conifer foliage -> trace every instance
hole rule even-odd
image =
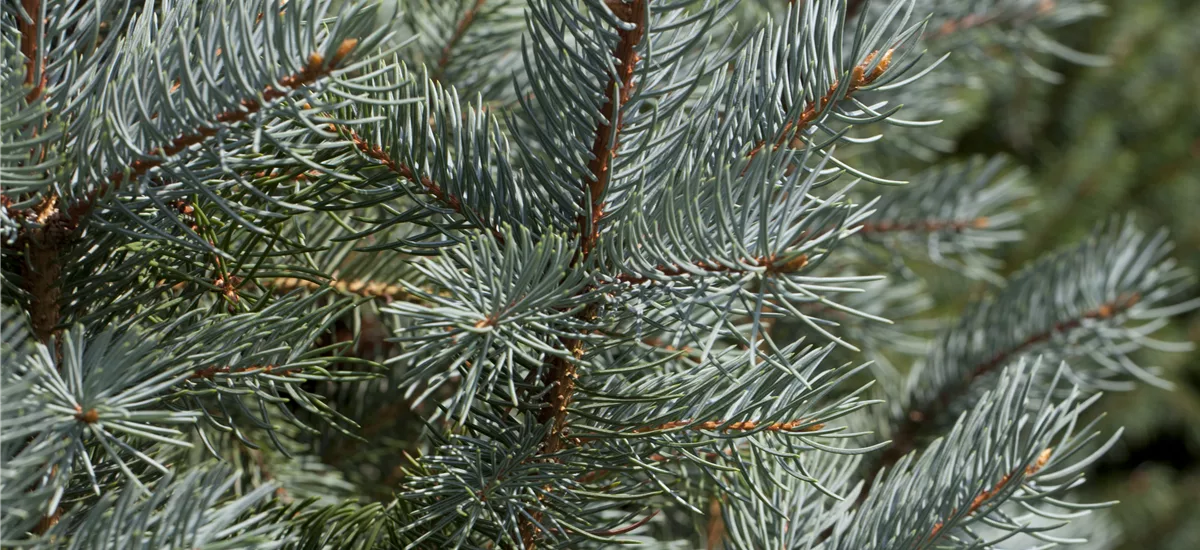
[[[1007,280],[991,253],[1018,239],[1029,196],[1022,172],[999,159],[942,160],[936,123],[955,114],[954,91],[969,78],[1012,67],[1052,80],[1040,59],[1095,60],[1052,41],[1051,29],[1097,12],[1091,2],[890,0],[722,1],[605,0],[281,1],[11,0],[2,21],[3,359],[0,369],[0,539],[7,548],[600,548],[629,542],[664,548],[1030,548],[1088,540],[1090,504],[1075,495],[1089,465],[1120,436],[1094,428],[1098,392],[1166,382],[1138,359],[1138,348],[1180,349],[1151,337],[1168,318],[1197,305],[1181,298],[1191,280],[1174,266],[1169,238],[1116,219],[1070,250],[1051,252]],[[940,265],[959,272],[985,289],[959,319],[930,326],[931,289],[920,274]]]

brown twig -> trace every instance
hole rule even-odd
[[[215,378],[218,374],[227,375],[232,375],[259,372],[259,373],[284,376],[304,371],[303,367],[295,367],[285,368],[274,365],[249,365],[251,366],[235,368],[228,366],[212,366],[196,370],[193,374],[188,377],[189,380],[210,380]]]
[[[947,231],[952,232],[961,232],[967,229],[982,229],[987,228],[990,220],[986,217],[977,217],[972,219],[956,220],[935,220],[866,222],[862,224],[860,231],[863,235],[888,233],[909,232],[926,232],[930,233]]]
[[[612,76],[605,89],[607,98],[600,111],[603,117],[597,125],[591,150],[593,158],[589,162],[590,181],[585,183],[589,198],[590,216],[583,217],[578,221],[582,237],[581,250],[585,257],[591,252],[599,237],[599,222],[604,212],[605,205],[602,200],[611,178],[611,163],[618,153],[620,145],[619,136],[623,123],[623,112],[635,86],[633,79],[636,63],[641,59],[635,51],[644,34],[643,22],[646,8],[646,0],[636,0],[626,5],[619,0],[608,0],[607,5],[620,20],[635,25],[632,29],[618,29],[619,41],[612,54],[617,60],[617,74]]]
[[[750,266],[766,268],[765,273],[772,275],[787,274],[797,272],[808,264],[808,254],[801,254],[785,260],[774,257],[759,257],[746,262]],[[660,275],[669,277],[685,275],[697,271],[713,273],[739,273],[749,270],[735,266],[730,266],[701,260],[689,264],[689,268],[685,268],[679,265],[670,265],[658,266],[654,268]],[[616,281],[632,284],[639,284],[651,280],[646,276],[623,273],[615,277]]]
[[[798,119],[786,122],[773,148],[777,149],[787,143],[791,146],[797,146],[799,138],[824,110],[835,97],[839,90],[839,83],[835,82],[820,99],[808,103]],[[878,51],[869,53],[861,63],[851,71],[850,84],[841,100],[849,99],[852,94],[878,80],[890,66],[894,49],[889,49],[879,58]],[[713,272],[738,271],[734,268],[704,261],[697,261],[691,266],[699,270]],[[665,276],[676,276],[685,274],[690,271],[678,265],[657,266],[655,270]],[[637,284],[647,281],[649,277],[627,274],[622,274],[615,277],[618,281]],[[766,147],[766,140],[760,140],[746,156],[747,160],[753,158]],[[597,194],[593,192],[593,209],[602,208],[604,205],[597,205]],[[763,258],[758,258],[753,265],[765,265]],[[785,272],[794,271],[804,266],[802,262],[798,267]],[[807,263],[807,257],[802,254],[803,262]],[[598,216],[597,211],[593,211],[593,216]],[[878,63],[872,66],[878,56]],[[594,223],[592,231],[596,231]]]
[[[634,430],[634,433],[639,433],[668,430],[683,427],[692,430],[704,430],[713,431],[720,430],[724,432],[761,430],[775,432],[802,433],[819,431],[824,428],[824,423],[810,424],[807,420],[799,419],[782,422],[775,422],[764,424],[752,420],[732,422],[728,423],[724,420],[718,420],[695,422],[689,419],[668,422],[661,425],[645,427]]]
[[[53,335],[60,320],[61,276],[61,265],[58,261],[61,228],[58,224],[42,225],[30,235],[22,235],[17,244],[18,249],[24,248],[27,261],[21,262],[19,270],[30,299],[30,322],[34,337],[46,344]],[[25,60],[25,72],[24,85],[30,88],[24,99],[30,105],[40,98],[46,86],[45,61],[39,53],[43,39],[44,22],[42,18],[42,4],[40,0],[22,0],[21,7],[28,19],[18,16],[19,48]],[[45,224],[47,213],[57,203],[57,195],[51,193],[35,208],[33,214],[13,212],[11,198],[4,196],[3,207],[11,218],[33,218],[40,224]],[[43,535],[58,523],[64,509],[59,505],[55,510],[42,516],[32,530],[37,535]],[[77,417],[82,423],[99,417],[93,408]],[[38,163],[43,157],[44,151],[30,150],[30,160]],[[44,116],[40,126],[34,129],[34,136],[45,126]],[[55,465],[50,472],[51,477],[59,475]],[[61,354],[60,349],[56,349],[56,354]]]
[[[988,25],[1014,21],[1020,22],[1024,19],[1032,19],[1052,12],[1056,6],[1055,0],[1041,0],[1030,9],[1025,10],[1009,17],[1005,17],[1003,12],[988,14],[970,14],[958,19],[948,19],[941,24],[936,31],[927,32],[925,37],[936,39],[946,37],[956,33]]]
[[[587,257],[596,245],[599,235],[598,226],[604,212],[604,205],[601,201],[609,183],[612,161],[616,156],[620,143],[617,137],[622,124],[622,111],[616,107],[623,107],[632,92],[635,65],[639,59],[636,49],[644,34],[643,22],[646,8],[646,0],[635,0],[629,5],[617,0],[608,0],[607,5],[621,21],[634,24],[634,28],[618,30],[619,41],[613,53],[618,61],[617,74],[611,78],[607,87],[607,99],[600,112],[605,116],[597,125],[592,148],[593,158],[589,163],[590,181],[584,182],[590,203],[589,214],[579,219],[579,230],[581,235],[579,260]],[[552,363],[544,382],[553,389],[541,414],[543,422],[554,420],[554,425],[543,447],[543,453],[555,453],[562,447],[566,408],[574,388],[575,370],[574,361],[556,358]],[[572,339],[565,343],[577,360],[583,353],[582,343],[579,339]],[[586,308],[580,317],[589,319],[596,314],[594,308]]]
[[[944,231],[959,232],[969,229],[984,229],[989,225],[988,217],[977,217],[972,219],[962,220],[932,220],[863,222],[859,234],[866,235],[906,232],[940,232]],[[653,269],[662,276],[673,277],[685,275],[699,271],[713,273],[736,273],[745,271],[738,267],[700,260],[692,263],[685,267],[677,264],[657,266]],[[795,272],[807,265],[807,255],[801,254],[792,260],[790,264],[782,264],[774,268],[770,273],[783,274]],[[626,273],[621,273],[614,277],[615,281],[632,284],[639,284],[649,281],[651,277]],[[770,258],[761,257],[745,263],[754,266],[772,265]],[[832,230],[826,230],[821,235]]]
[[[865,4],[865,0],[848,0],[847,5],[845,18],[848,20],[858,15],[862,8]]]
[[[18,30],[20,34],[20,50],[25,59],[26,72],[24,82],[30,89],[26,96],[27,103],[31,103],[40,97],[48,81],[44,71],[45,60],[40,58],[38,54],[43,36],[42,31],[44,22],[40,20],[42,0],[21,0],[22,9],[29,18],[18,17]]]
[[[895,432],[891,445],[870,468],[864,478],[864,487],[858,498],[860,503],[866,499],[873,484],[880,471],[893,465],[902,457],[915,448],[922,433],[929,423],[946,409],[957,395],[979,378],[994,371],[1012,359],[1024,353],[1034,346],[1049,340],[1054,336],[1080,327],[1086,319],[1109,319],[1133,307],[1141,298],[1135,293],[1104,304],[1073,319],[1057,323],[1048,330],[1030,336],[1012,348],[998,352],[990,359],[974,367],[960,383],[946,387],[930,403],[907,411]]]
[[[40,342],[47,343],[54,334],[60,321],[62,265],[60,261],[60,257],[65,229],[58,224],[44,225],[24,235],[20,241],[23,245],[26,261],[21,263],[21,273],[25,289],[29,296],[29,317],[33,334]]]
[[[482,219],[461,201],[460,197],[447,192],[443,187],[427,176],[417,176],[411,167],[394,159],[380,146],[369,142],[351,130],[349,136],[355,147],[363,154],[379,162],[390,171],[402,178],[419,183],[426,193],[458,214],[465,216],[470,213],[477,219]],[[496,227],[484,228],[500,243],[505,242],[505,235]]]
[[[639,434],[669,430],[680,428],[693,431],[705,430],[710,431],[719,431],[724,433],[759,431],[793,433],[810,433],[824,429],[825,423],[811,423],[807,420],[799,419],[780,422],[762,423],[752,420],[728,422],[724,420],[715,420],[696,422],[690,419],[685,419],[652,426],[646,426],[635,429],[630,433]],[[597,438],[584,436],[572,438],[572,443],[577,446],[585,445]],[[657,460],[655,457],[660,455],[653,455],[650,460]]]
[[[635,86],[633,79],[636,65],[640,59],[636,50],[644,35],[647,0],[635,0],[627,4],[619,0],[606,0],[606,4],[616,17],[633,28],[618,28],[618,42],[612,53],[617,62],[616,71],[605,86],[606,100],[600,111],[603,118],[597,123],[592,148],[593,159],[588,163],[589,179],[582,183],[587,199],[583,213],[579,218],[580,246],[571,263],[586,260],[598,242],[600,221],[604,214],[605,205],[602,201],[611,177],[611,163],[618,153],[620,145],[619,135],[623,121],[623,110]],[[537,420],[552,425],[540,450],[542,455],[553,454],[562,449],[565,439],[567,409],[573,396],[577,374],[576,362],[584,356],[584,342],[578,338],[563,338],[562,342],[572,358],[556,356],[549,360],[541,378],[542,386],[548,388]],[[540,536],[536,521],[540,519],[540,514],[534,513],[535,521],[523,520],[519,527],[525,549],[535,549]],[[599,311],[593,303],[584,308],[577,317],[584,321],[591,321]]]
[[[96,201],[113,189],[118,189],[123,182],[143,175],[166,162],[167,158],[177,154],[189,147],[216,135],[218,125],[228,125],[246,120],[250,115],[260,110],[263,105],[256,99],[249,98],[241,100],[241,109],[222,112],[214,116],[214,125],[200,128],[191,133],[182,134],[166,145],[144,153],[149,158],[134,160],[126,169],[116,171],[109,175],[108,181],[86,195],[83,199],[69,207],[66,215],[69,220],[77,220],[87,213]],[[308,85],[332,72],[357,44],[357,39],[347,39],[341,44],[332,60],[327,65],[322,55],[315,53],[311,54],[307,65],[298,73],[283,77],[279,83],[284,89],[269,85],[262,92],[264,99],[270,101],[284,97],[291,90]]]
[[[452,57],[453,49],[463,37],[475,20],[477,14],[486,2],[486,0],[475,0],[473,6],[465,11],[456,26],[454,31],[443,48],[440,56],[437,62],[433,74],[429,77],[436,82],[440,80],[449,64]]]
[[[802,419],[783,422],[775,422],[763,425],[753,420],[732,422],[722,428],[727,422],[723,420],[709,421],[694,423],[690,420],[674,421],[659,425],[635,429],[632,433],[643,433],[673,429],[686,426],[690,430],[702,430],[715,431],[720,430],[726,433],[733,431],[752,431],[758,429],[764,431],[794,433],[807,433],[819,431],[825,427],[823,423],[812,424]],[[577,482],[584,484],[593,482],[611,473],[611,470],[601,469],[589,472],[577,478]],[[680,456],[670,456],[656,453],[649,456],[648,460],[652,462],[665,462],[680,459]],[[726,450],[726,455],[710,452],[701,455],[707,460],[715,460],[723,456],[728,457],[730,450]],[[577,446],[584,445],[594,439],[589,437],[578,437],[571,440]]]
[[[116,171],[110,174],[107,181],[88,193],[80,200],[66,210],[66,219],[74,223],[90,211],[96,201],[113,189],[118,189],[123,182],[142,176],[154,168],[161,166],[170,157],[217,134],[217,126],[234,124],[245,120],[252,114],[262,109],[263,105],[258,99],[246,98],[240,102],[241,108],[220,113],[215,116],[212,125],[199,128],[193,132],[179,135],[168,144],[144,153],[147,158],[135,160],[125,169]],[[328,62],[318,53],[311,54],[304,69],[297,73],[283,77],[279,82],[279,86],[268,85],[261,93],[265,101],[271,101],[285,97],[290,91],[311,84],[335,70],[357,45],[357,39],[346,39],[340,44],[333,57]]]
[[[388,301],[407,301],[414,298],[402,286],[378,281],[362,280],[342,280],[334,279],[324,285],[310,280],[292,277],[278,277],[256,283],[262,286],[269,287],[281,292],[286,292],[298,289],[314,291],[324,286],[328,286],[339,292],[346,294],[353,294],[365,297],[384,299]]]
[[[798,119],[786,122],[773,148],[777,149],[787,143],[791,146],[798,146],[798,139],[834,99],[839,90],[839,83],[835,82],[820,99],[808,103]],[[889,68],[894,50],[889,48],[879,59],[878,63],[871,67],[878,55],[877,51],[869,54],[851,71],[850,84],[841,100],[849,99],[855,92],[875,82]],[[698,261],[692,267],[705,271],[735,271],[735,269],[717,264]],[[654,269],[667,276],[685,275],[689,271],[676,265],[655,267]],[[627,274],[617,275],[617,280],[636,284],[647,281],[648,277]],[[766,147],[766,140],[760,140],[746,156],[747,160],[753,158]],[[598,197],[597,192],[592,192],[593,216],[597,216],[603,205],[597,205]],[[598,231],[593,223],[592,231]],[[758,265],[763,265],[758,258]]]
[[[986,489],[974,497],[965,514],[972,515],[989,500],[1001,492],[1015,476],[1015,474],[1005,474],[992,488]],[[1025,477],[1032,476],[1041,470],[1048,463],[1052,453],[1052,448],[1047,448],[1040,453],[1033,464],[1031,464],[1024,469]],[[941,533],[945,524],[942,520],[935,524],[929,536],[930,543],[936,539]],[[952,510],[951,516],[958,515],[958,508]]]
[[[593,531],[590,533],[595,536],[617,536],[631,532],[645,525],[655,517],[656,517],[659,511],[655,510],[643,518],[627,526],[619,528],[607,530]]]
[[[720,498],[714,496],[710,498],[708,513],[708,521],[706,531],[706,550],[716,550],[722,546],[722,542],[726,533],[726,525],[723,516]]]
[[[808,102],[801,114],[796,120],[786,122],[772,149],[777,149],[787,144],[792,147],[799,146],[800,137],[835,98],[839,92],[841,83],[835,81],[821,98]],[[852,70],[849,84],[840,100],[850,99],[853,94],[876,81],[889,68],[894,50],[889,48],[880,58],[874,68],[870,68],[878,55],[877,51],[867,55],[862,62]],[[765,148],[767,140],[760,140],[746,156],[752,158]]]
[[[34,336],[43,343],[48,342],[59,322],[61,291],[59,283],[62,267],[57,259],[61,248],[62,228],[60,224],[47,224],[51,213],[57,204],[57,195],[51,193],[30,211],[19,213],[11,210],[12,201],[6,196],[4,205],[10,216],[34,220],[40,225],[39,229],[23,235],[17,244],[17,249],[24,248],[27,260],[21,263],[21,275],[30,300],[30,321]],[[45,60],[38,55],[43,37],[42,5],[40,0],[22,0],[21,7],[29,19],[18,17],[20,50],[25,60],[25,73],[24,84],[30,88],[25,98],[27,103],[32,103],[41,97],[47,80],[44,70]],[[30,151],[31,159],[36,160],[38,153]]]

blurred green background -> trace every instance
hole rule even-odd
[[[1011,273],[1041,253],[1075,242],[1097,224],[1119,214],[1133,214],[1143,229],[1167,228],[1176,242],[1175,258],[1200,274],[1200,0],[1105,0],[1110,9],[1106,16],[1084,20],[1054,34],[1062,43],[1081,51],[1108,55],[1110,63],[1104,67],[1082,67],[1063,61],[1050,65],[1065,78],[1061,84],[1047,85],[1026,74],[1012,71],[982,97],[982,117],[972,120],[960,138],[956,155],[1007,153],[1031,169],[1031,180],[1037,191],[1039,208],[1025,220],[1029,238],[1006,252],[1006,269]],[[1145,386],[1127,394],[1109,394],[1099,408],[1107,411],[1106,432],[1125,427],[1121,442],[1101,461],[1088,488],[1092,499],[1122,501],[1108,512],[1123,533],[1118,549],[1200,550],[1200,351],[1183,354],[1145,353],[1145,364],[1161,366],[1176,387],[1172,392]],[[1158,335],[1163,340],[1200,342],[1200,312],[1191,311]]]

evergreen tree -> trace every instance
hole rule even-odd
[[[1152,336],[1173,316],[1197,306],[1167,236],[1115,218],[1072,247],[1046,253],[1007,278],[994,258],[1021,236],[1031,194],[1023,171],[1001,158],[949,159],[947,133],[971,102],[962,99],[1007,69],[1054,81],[1044,59],[1101,62],[1052,40],[1052,29],[1101,12],[1094,2],[1029,0],[758,1],[568,0],[411,0],[392,6],[326,0],[179,2],[9,0],[2,19],[3,337],[0,398],[0,538],[5,546],[58,548],[586,548],[631,543],[667,548],[1030,548],[1107,540],[1106,527],[1077,494],[1088,468],[1121,434],[1099,430],[1094,409],[1101,392],[1168,383],[1137,352],[1186,348]],[[973,300],[954,320],[933,316],[936,272],[953,271]]]

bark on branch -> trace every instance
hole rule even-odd
[[[619,150],[624,105],[628,102],[634,88],[634,71],[639,58],[637,48],[645,33],[644,24],[648,0],[636,0],[627,4],[619,0],[605,0],[609,8],[622,22],[632,24],[631,28],[618,29],[618,42],[612,53],[617,62],[616,71],[605,86],[606,100],[600,111],[603,117],[596,127],[591,150],[593,157],[588,166],[589,178],[582,183],[585,194],[584,214],[579,217],[580,246],[572,263],[586,260],[598,242],[605,205],[603,201],[611,176],[612,162]],[[541,448],[541,455],[553,454],[561,450],[566,439],[567,409],[572,399],[578,374],[576,363],[585,353],[583,340],[577,338],[563,338],[562,343],[572,358],[555,357],[548,361],[541,380],[543,386],[549,388],[543,401],[538,421],[552,425]],[[535,548],[540,537],[539,529],[534,521],[524,520],[520,525],[523,546],[528,549]],[[590,305],[581,311],[578,317],[586,322],[592,320],[598,312],[595,305]]]

